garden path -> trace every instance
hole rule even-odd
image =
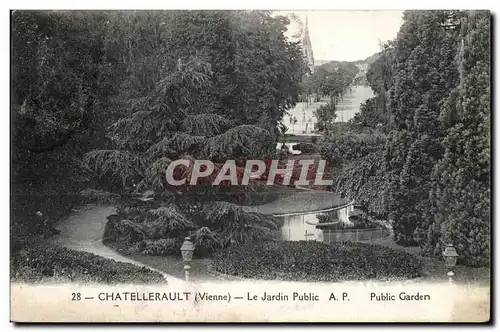
[[[314,125],[317,121],[314,112],[319,107],[326,104],[328,99],[313,103],[298,102],[295,107],[288,111],[289,115],[284,117],[284,124],[289,128],[286,134],[291,134],[301,136],[319,136],[319,134],[313,133]],[[347,92],[342,100],[337,105],[337,117],[334,122],[347,122],[359,111],[360,105],[370,98],[375,97],[371,87],[359,85],[352,88],[352,90]],[[290,118],[294,118],[298,121],[293,124]]]
[[[57,223],[56,227],[62,232],[58,235],[53,237],[50,241],[51,243],[75,250],[87,252],[120,262],[129,263],[139,266],[145,266],[162,274],[167,281],[169,285],[176,285],[183,286],[184,280],[172,276],[150,266],[141,263],[123,256],[117,252],[105,246],[102,242],[105,226],[107,221],[106,217],[115,212],[115,208],[111,206],[91,206],[80,210],[76,210],[73,214]]]

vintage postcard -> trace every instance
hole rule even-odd
[[[14,322],[490,322],[491,220],[491,14],[487,11],[455,10],[360,11],[168,10],[31,11],[11,10],[11,114],[10,320]]]

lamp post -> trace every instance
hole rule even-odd
[[[190,237],[186,237],[182,245],[180,250],[181,250],[183,260],[185,263],[184,267],[185,273],[185,281],[187,282],[189,281],[189,277],[190,263],[192,260],[194,249],[194,245],[191,240]]]
[[[448,269],[449,270],[447,274],[449,278],[449,284],[453,283],[453,278],[455,274],[452,269],[454,268],[457,262],[458,256],[458,254],[456,250],[453,245],[454,244],[448,244],[446,247],[445,251],[442,253],[445,261],[445,264]]]

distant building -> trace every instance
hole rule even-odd
[[[369,67],[367,62],[359,62],[361,63],[356,63],[356,67],[357,66],[359,71],[357,75],[356,76],[354,81],[356,85],[366,85],[368,84],[367,80],[366,75],[368,68]]]
[[[314,58],[311,41],[310,39],[308,27],[308,21],[307,16],[306,14],[306,19],[305,30],[302,42],[302,44],[304,56],[307,60],[308,65],[311,71],[311,74],[314,73]]]
[[[368,63],[366,62],[359,62],[361,63],[356,63],[356,65],[360,72],[366,72],[368,69]]]

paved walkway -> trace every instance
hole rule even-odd
[[[314,124],[318,121],[314,115],[314,110],[327,103],[327,100],[323,100],[319,102],[307,104],[304,102],[297,103],[295,107],[289,111],[290,116],[286,116],[284,118],[284,124],[289,128],[287,134],[314,136],[319,134],[312,133],[314,130]],[[366,86],[357,86],[352,88],[352,92],[348,92],[344,97],[337,105],[337,117],[334,122],[346,122],[354,117],[355,113],[359,111],[361,103],[365,102],[368,99],[374,97],[374,94],[371,88]],[[297,123],[293,124],[290,121],[290,117],[297,119]]]
[[[352,89],[352,92],[348,92],[344,97],[337,105],[337,117],[334,122],[346,122],[353,118],[355,114],[360,110],[360,105],[370,98],[374,97],[374,94],[371,88],[366,86],[357,86]]]
[[[312,103],[308,104],[304,102],[300,102],[292,109],[288,111],[290,115],[289,116],[285,116],[283,120],[285,125],[289,128],[287,134],[312,136],[313,135],[317,135],[311,132],[314,130],[314,125],[317,121],[314,115],[314,111],[322,105],[326,104],[326,101],[319,101],[321,102]],[[290,117],[297,120],[297,123],[293,124],[290,121]]]

